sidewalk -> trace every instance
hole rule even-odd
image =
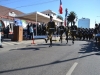
[[[5,39],[2,43],[3,46],[16,45],[18,45],[23,44],[23,45],[27,44],[31,44],[32,42],[32,40],[25,40],[21,42],[15,42],[10,40],[12,39]],[[45,43],[45,40],[43,39],[36,39],[33,41],[37,44],[41,43]],[[57,38],[53,37],[53,40],[57,39],[55,40],[59,41],[59,37],[55,37]]]

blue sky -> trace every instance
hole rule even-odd
[[[78,18],[79,19],[83,17],[88,18],[90,18],[90,22],[91,20],[90,24],[92,28],[93,26],[94,28],[95,20],[98,22],[100,22],[99,19],[100,21],[100,17],[96,17],[99,16],[100,16],[100,8],[99,10],[100,4],[100,0],[62,0],[63,11],[64,13],[62,14],[63,18],[65,14],[65,8],[69,9],[68,10],[68,12],[73,11],[77,14]],[[58,10],[59,8],[60,0],[0,0],[0,5],[6,6],[12,8],[14,8],[22,6],[27,6],[27,7],[17,8],[17,10],[19,10],[25,13],[29,13],[31,12],[38,11],[40,12],[45,10],[50,9],[57,13],[58,14],[59,14]],[[31,5],[33,6],[28,6],[26,5]],[[43,3],[45,4],[42,4]]]

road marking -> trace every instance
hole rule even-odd
[[[66,75],[71,75],[75,68],[78,64],[76,61],[67,73]]]

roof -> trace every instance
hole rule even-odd
[[[17,15],[25,14],[23,12],[10,8],[3,6],[0,5],[0,16],[9,16],[9,12],[13,12]]]
[[[51,13],[55,15],[57,14],[53,11],[49,9],[49,10],[42,11],[41,13]]]
[[[42,13],[38,12],[32,12],[32,13],[21,15],[16,16],[15,18],[17,18],[29,20],[40,22],[45,22],[46,23],[50,21],[50,17]],[[54,18],[52,19],[57,22],[62,22],[62,20]]]

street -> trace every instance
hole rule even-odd
[[[51,47],[47,46],[49,45],[45,43],[36,44],[38,45],[24,44],[7,46],[3,49],[0,49],[0,75],[100,75],[100,51],[100,45],[96,44],[92,41],[75,41],[75,42],[73,45],[72,43],[71,39],[68,44],[64,44],[67,42],[63,41],[62,45],[60,42],[53,42],[53,46]]]

